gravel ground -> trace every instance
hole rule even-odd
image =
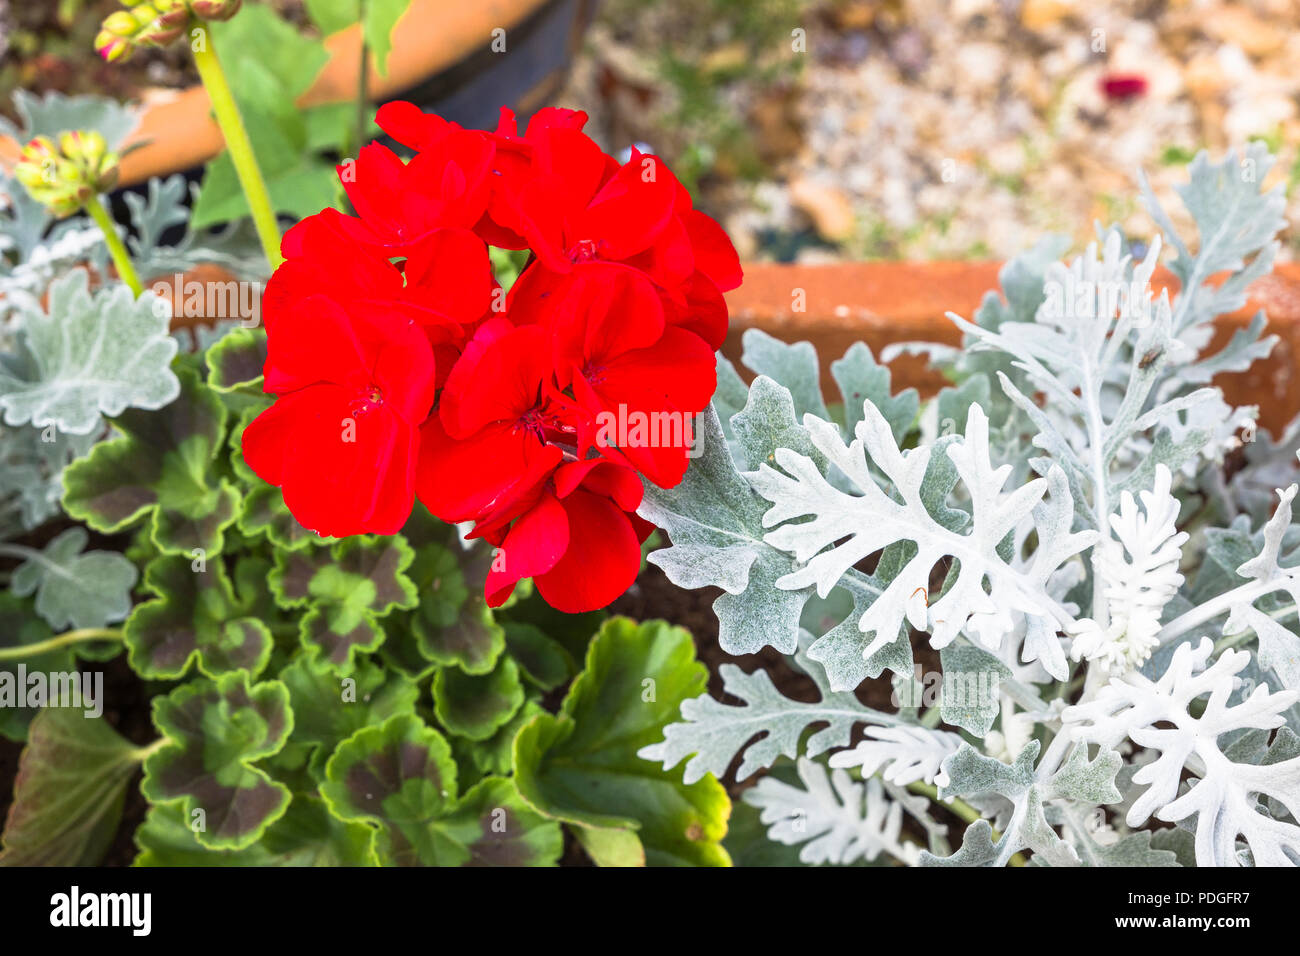
[[[708,209],[722,219],[746,257],[807,261],[872,258],[1005,258],[1024,248],[1046,231],[1065,232],[1086,243],[1096,221],[1120,223],[1132,235],[1146,237],[1154,228],[1136,197],[1136,171],[1143,168],[1170,209],[1187,161],[1203,146],[1215,155],[1254,138],[1269,141],[1279,160],[1266,182],[1286,182],[1297,176],[1297,96],[1300,86],[1300,3],[1285,0],[1086,3],[1063,0],[881,0],[808,3],[797,0],[672,0],[654,4],[606,0],[563,101],[590,110],[597,134],[615,147],[642,140],[669,156]],[[1282,254],[1291,259],[1300,246],[1298,233]],[[1300,213],[1300,191],[1292,191],[1292,219]]]

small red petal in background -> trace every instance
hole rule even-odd
[[[1139,74],[1105,74],[1099,82],[1100,88],[1108,99],[1114,101],[1126,101],[1136,98],[1145,94],[1147,90],[1147,80]]]

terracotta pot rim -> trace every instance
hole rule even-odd
[[[787,342],[810,341],[817,350],[827,395],[838,394],[828,366],[856,342],[865,342],[878,357],[886,345],[917,340],[960,346],[962,334],[946,316],[949,311],[970,320],[986,295],[999,293],[998,274],[1003,263],[995,261],[844,262],[821,265],[746,263],[743,285],[725,295],[732,318],[723,353],[735,362],[741,354],[743,332],[755,327]],[[1268,319],[1267,333],[1280,339],[1268,357],[1254,363],[1247,371],[1216,376],[1215,381],[1234,405],[1260,405],[1260,423],[1276,435],[1300,410],[1300,263],[1278,263],[1271,274],[1256,280],[1249,288],[1246,306],[1217,320],[1209,352],[1217,351],[1261,309]],[[895,392],[912,386],[928,397],[948,382],[920,355],[900,355],[890,362]],[[1177,280],[1163,268],[1152,277],[1157,296],[1162,288],[1177,290]]]
[[[385,77],[371,70],[371,94],[377,101],[414,87],[459,61],[471,50],[490,41],[493,29],[511,30],[546,5],[551,0],[481,0],[466,4],[450,4],[445,0],[414,0],[395,28]],[[184,89],[146,88],[140,92],[140,121],[123,143],[123,148],[141,144],[122,159],[120,185],[128,186],[200,165],[219,153],[224,143],[219,128],[211,117],[207,93],[201,85]],[[308,90],[296,102],[302,107],[346,101],[355,95],[361,51],[360,28],[354,24],[325,38],[324,44],[331,57]],[[11,138],[0,135],[0,160],[11,166],[22,146]]]

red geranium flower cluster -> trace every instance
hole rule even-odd
[[[716,386],[713,354],[725,336],[728,315],[722,294],[742,280],[736,252],[718,224],[694,208],[687,192],[657,157],[636,152],[620,165],[582,132],[584,112],[542,109],[521,136],[508,109],[494,133],[467,130],[402,102],[381,108],[377,123],[416,154],[408,162],[378,143],[338,169],[356,217],[328,209],[295,225],[281,244],[286,259],[266,287],[263,312],[269,342],[264,388],[278,397],[243,433],[243,455],[255,472],[283,490],[285,502],[300,524],[325,536],[398,532],[418,497],[442,521],[474,523],[472,533],[501,549],[484,588],[490,605],[502,604],[519,580],[532,576],[542,596],[557,609],[576,612],[605,606],[633,583],[648,525],[636,516],[644,478],[667,488],[679,483],[687,465],[691,417],[707,405]],[[487,245],[531,252],[528,264],[506,296],[494,278]]]

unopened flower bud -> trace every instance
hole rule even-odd
[[[131,9],[116,12],[105,18],[95,40],[95,48],[104,59],[110,61],[125,59],[140,47],[160,47],[168,45],[183,35],[191,22],[192,14],[186,0],[132,0],[125,5]]]
[[[220,21],[227,20],[234,16],[241,8],[242,0],[189,0],[189,6],[194,15],[200,19],[210,21]]]
[[[96,195],[111,190],[118,180],[118,156],[109,151],[102,135],[96,132],[75,131],[61,134],[57,145],[49,137],[39,136],[28,142],[14,170],[15,176],[35,199],[57,216],[62,217],[75,213]]]

